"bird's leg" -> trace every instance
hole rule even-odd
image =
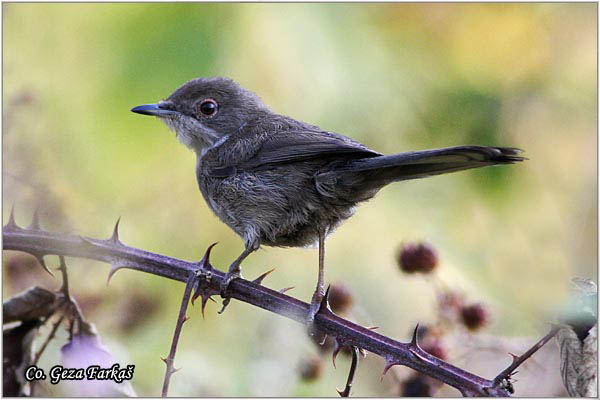
[[[232,280],[239,278],[241,278],[241,270],[240,266],[242,261],[250,254],[255,250],[247,247],[236,260],[233,261],[229,268],[228,272],[225,277],[221,285],[221,293],[223,294],[226,290]]]
[[[227,294],[228,287],[231,282],[236,279],[241,278],[241,269],[240,265],[244,259],[258,248],[258,246],[252,245],[246,245],[244,250],[236,260],[234,260],[230,267],[221,284],[220,290],[220,294],[223,299],[223,303],[222,308],[219,312],[220,315],[225,309],[230,302],[230,298]]]
[[[325,245],[325,235],[322,231],[319,234],[319,268],[317,285],[314,293],[312,298],[307,321],[309,330],[309,333],[314,334],[313,329],[314,320],[316,315],[319,311],[321,306],[321,302],[325,294],[324,273]]]

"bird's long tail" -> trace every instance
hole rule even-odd
[[[469,169],[501,164],[510,164],[526,160],[527,159],[519,155],[522,151],[516,148],[471,146],[459,146],[447,148],[401,153],[392,155],[353,160],[335,170],[335,185],[338,190],[347,191],[349,197],[354,197],[359,201],[370,197],[383,186],[393,182],[421,178],[441,174]]]
[[[499,164],[509,164],[526,160],[519,155],[522,151],[516,148],[469,146],[460,146],[447,148],[402,153],[386,156],[357,160],[348,167],[356,172],[361,171],[367,172],[371,170],[374,174],[373,178],[381,179],[390,182],[403,180],[414,179],[445,173]]]

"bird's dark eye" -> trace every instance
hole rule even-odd
[[[197,110],[204,116],[211,117],[215,115],[217,111],[218,107],[218,105],[216,101],[212,99],[206,99],[197,105]]]

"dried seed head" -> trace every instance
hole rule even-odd
[[[433,388],[431,384],[431,380],[426,379],[424,375],[420,374],[416,374],[401,383],[400,390],[400,397],[431,397],[433,394]]]
[[[481,303],[474,303],[474,304],[463,306],[460,311],[461,319],[464,325],[470,330],[477,330],[481,328],[486,325],[489,321],[489,313],[486,307]]]
[[[441,309],[448,310],[457,311],[463,306],[464,302],[464,298],[462,294],[456,291],[447,290],[438,295],[438,303]]]
[[[347,286],[342,283],[337,283],[330,286],[329,299],[328,299],[330,307],[335,314],[342,315],[346,313],[351,307],[353,303],[353,298],[351,293]]]
[[[441,324],[447,327],[451,327],[460,322],[461,316],[461,310],[464,305],[464,295],[460,292],[449,289],[443,289],[437,292],[437,301],[439,316],[440,325]]]
[[[302,360],[299,366],[298,371],[302,380],[306,382],[311,382],[317,379],[322,375],[323,369],[323,363],[320,357],[313,356],[309,358]]]
[[[406,273],[414,273],[418,272],[423,273],[429,273],[433,271],[438,264],[438,257],[436,252],[433,247],[426,243],[408,243],[403,245],[398,253],[397,260],[401,270]]]

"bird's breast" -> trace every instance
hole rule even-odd
[[[210,209],[232,229],[247,241],[249,235],[255,235],[261,243],[272,246],[305,246],[314,243],[318,238],[319,232],[325,232],[332,229],[345,219],[352,215],[354,204],[335,204],[329,199],[321,195],[316,188],[313,170],[292,165],[252,172],[242,172],[223,178],[216,178],[204,173],[201,160],[197,174],[199,187]]]

